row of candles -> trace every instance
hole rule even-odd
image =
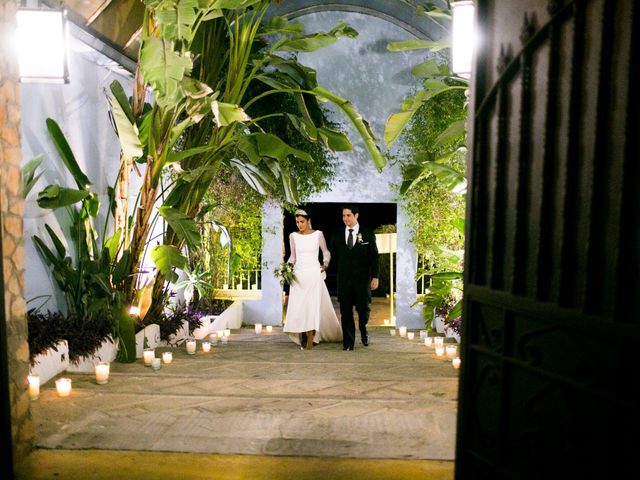
[[[444,337],[436,336],[438,337],[432,337],[428,336],[428,333],[425,329],[420,332],[420,338],[424,340],[424,345],[428,347],[435,347],[435,353],[437,357],[451,358],[453,367],[457,369],[461,367],[461,360],[458,355],[458,349],[456,345],[444,345]],[[399,326],[397,332],[400,337],[405,337],[409,340],[413,340],[415,337],[415,333],[407,331],[407,326]],[[396,329],[390,329],[391,337],[396,335]]]
[[[173,359],[173,353],[169,351],[162,352],[161,358],[155,357],[155,349],[145,349],[143,352],[143,361],[145,366],[149,366],[156,370],[161,369],[161,362],[168,364],[172,363]],[[110,369],[110,364],[107,362],[100,362],[95,365],[95,375],[96,383],[100,385],[107,384],[109,379]],[[219,337],[224,345],[227,342],[231,332],[229,328],[210,335],[210,341],[206,341],[202,342],[202,348],[204,352],[209,352],[212,344],[216,344]],[[29,391],[30,400],[38,400],[40,392],[40,376],[31,373],[27,378]],[[70,395],[72,382],[69,378],[64,377],[56,380],[56,388],[57,392],[60,397],[66,397]],[[196,354],[196,341],[190,338],[186,341],[186,349],[188,354]]]
[[[256,334],[261,334],[263,330],[263,326],[264,325],[260,323],[256,323],[254,327],[254,330]],[[265,329],[267,333],[272,333],[273,329],[273,326],[271,325],[266,325],[264,328]]]

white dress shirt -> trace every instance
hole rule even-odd
[[[359,224],[357,223],[352,227],[346,227],[345,230],[345,244],[348,244],[349,229],[351,228],[353,231],[353,238],[354,246],[356,243],[356,238],[359,232]]]

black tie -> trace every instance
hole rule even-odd
[[[349,233],[347,243],[348,248],[351,249],[353,248],[353,229],[349,229]]]

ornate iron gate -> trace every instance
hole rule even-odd
[[[639,425],[640,255],[640,130],[635,115],[640,104],[640,2],[607,0],[523,1],[478,0],[478,19],[486,40],[478,57],[473,103],[474,111],[465,277],[465,306],[463,326],[463,348],[456,458],[456,479],[488,479],[613,478],[630,466]]]

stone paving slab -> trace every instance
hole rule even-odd
[[[110,382],[98,386],[90,374],[64,374],[73,380],[73,391],[69,398],[58,398],[53,379],[42,387],[40,398],[32,404],[37,446],[47,448],[82,449],[92,448],[105,449],[376,458],[397,458],[453,460],[454,453],[458,371],[419,342],[389,336],[388,329],[378,328],[371,331],[371,344],[367,349],[357,344],[354,352],[343,352],[339,344],[321,344],[312,351],[302,351],[283,334],[257,335],[250,328],[234,331],[228,346],[215,346],[210,353],[187,355],[183,347],[173,349],[175,361],[156,372],[139,361],[131,364],[112,363]]]

